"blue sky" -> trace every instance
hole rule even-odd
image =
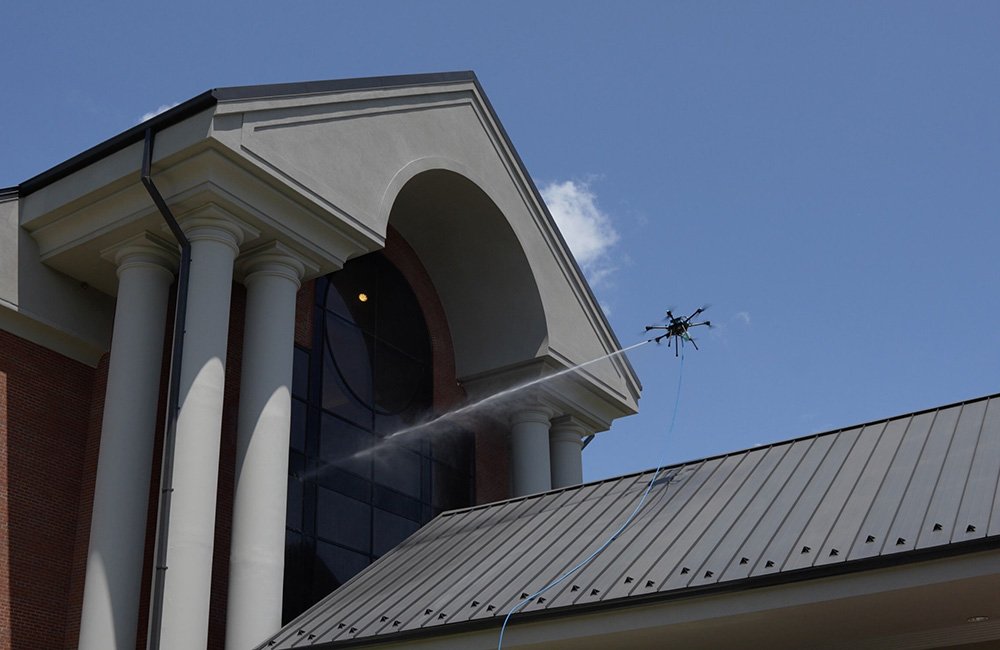
[[[144,114],[218,86],[474,69],[532,175],[564,223],[623,344],[641,340],[642,328],[671,307],[686,311],[707,302],[716,329],[699,335],[700,352],[687,351],[677,427],[667,436],[679,364],[668,349],[644,346],[631,357],[645,387],[640,415],[620,421],[585,451],[585,477],[593,479],[649,468],[662,456],[679,461],[845,426],[1000,391],[1000,271],[1000,3],[856,2],[364,2],[39,2],[7,6],[0,55],[4,91],[0,105],[0,186],[16,184],[136,123]]]

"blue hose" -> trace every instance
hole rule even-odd
[[[658,464],[636,507],[616,531],[602,544],[586,558],[554,580],[536,592],[519,602],[509,611],[504,620],[500,631],[497,650],[502,650],[504,633],[510,619],[515,613],[533,600],[559,584],[592,561],[623,533],[640,511],[661,471],[666,463],[666,448],[665,446]],[[674,429],[680,398],[684,364],[684,355],[682,350],[680,357],[680,366],[674,407],[666,437],[671,438]]]

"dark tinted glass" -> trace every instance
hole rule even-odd
[[[326,333],[323,381],[324,395],[324,408],[335,412],[346,407],[352,412],[358,410],[370,410],[372,403],[372,359],[374,348],[374,340],[353,325],[337,318],[328,318],[325,329]]]
[[[321,423],[320,456],[327,463],[345,471],[370,479],[372,462],[370,450],[375,442],[375,436],[368,430],[357,426],[324,412]]]
[[[299,533],[286,531],[285,556],[283,583],[282,624],[287,623],[307,608],[314,602],[311,598],[311,576],[313,572],[313,561],[314,551]]]
[[[396,545],[442,509],[468,505],[472,495],[471,436],[465,434],[428,439],[412,434],[385,440],[394,433],[432,417],[433,380],[430,341],[419,302],[400,272],[377,253],[349,261],[343,269],[317,281],[312,348],[296,348],[289,478],[284,617],[286,622]]]
[[[342,318],[353,323],[366,332],[375,335],[377,313],[380,307],[379,292],[379,268],[386,265],[380,256],[368,255],[351,261],[341,270],[330,275],[329,286],[326,296],[326,308]]]
[[[430,341],[420,306],[412,291],[398,270],[387,264],[379,268],[379,311],[376,331],[379,340],[422,362],[427,362],[430,357]]]
[[[293,396],[304,399],[308,398],[309,351],[299,347],[295,347],[293,359],[293,379],[292,392]]]
[[[376,507],[415,521],[424,521],[421,500],[404,495],[390,488],[385,487],[375,484],[372,490],[372,504]]]
[[[316,584],[318,597],[321,598],[348,580],[367,566],[370,562],[369,555],[354,552],[335,545],[317,541],[316,546],[317,573],[320,578],[329,577],[329,581],[324,589]]]
[[[376,411],[381,414],[401,414],[404,420],[413,420],[418,414],[427,410],[428,402],[427,390],[430,383],[429,367],[426,363],[412,358],[387,345],[380,345],[374,360],[375,380],[374,391]]]
[[[374,532],[373,555],[381,556],[393,548],[419,528],[420,523],[376,508],[374,512]]]
[[[302,483],[297,479],[290,476],[288,479],[288,484],[286,522],[288,528],[298,531],[302,529],[302,520],[303,498]]]
[[[317,508],[317,534],[324,539],[367,553],[371,542],[371,509],[369,505],[325,488],[319,488]]]
[[[298,451],[305,451],[306,420],[307,414],[306,403],[298,399],[292,399],[291,406],[292,407],[291,414],[290,443],[291,448]]]
[[[373,453],[374,477],[377,483],[393,488],[403,493],[417,498],[421,497],[421,456],[409,449],[390,443],[386,443],[381,446]]]

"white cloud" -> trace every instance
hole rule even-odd
[[[736,312],[735,317],[743,322],[744,324],[749,325],[751,324],[751,318],[749,312],[745,311],[741,311],[737,313]]]
[[[620,238],[610,217],[598,207],[596,194],[591,190],[589,183],[570,181],[550,183],[541,189],[542,196],[568,245],[591,284],[601,284],[616,269],[608,254]]]
[[[181,102],[173,102],[175,103],[161,105],[156,109],[152,111],[146,113],[141,116],[138,121],[140,123],[145,121],[178,105]]]

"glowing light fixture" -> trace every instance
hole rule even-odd
[[[368,301],[368,299],[369,299],[367,294],[363,292],[360,292],[357,297],[358,301],[363,303]]]

